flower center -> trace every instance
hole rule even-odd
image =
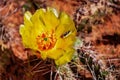
[[[39,35],[38,35],[36,39],[37,39],[38,48],[42,51],[44,50],[48,50],[54,47],[54,46],[56,42],[55,34],[54,31],[50,31],[52,32],[47,33],[49,32],[45,32]]]

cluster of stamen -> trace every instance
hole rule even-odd
[[[42,34],[38,35],[37,39],[36,37],[37,41],[38,47],[41,51],[45,50],[49,50],[49,49],[53,48],[56,42],[55,34],[54,31],[50,31],[52,32],[43,32]]]

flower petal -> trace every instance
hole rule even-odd
[[[56,15],[53,11],[52,8],[47,8],[46,13],[45,11],[45,16],[41,16],[41,18],[42,18],[47,30],[55,29],[58,25],[59,23],[59,21]],[[54,26],[54,27],[53,28],[53,26]]]
[[[25,47],[27,48],[31,48],[35,49],[37,47],[33,44],[36,42],[33,42],[33,40],[30,35],[31,35],[31,32],[33,24],[32,25],[31,18],[32,16],[30,12],[28,10],[24,15],[24,25],[21,25],[20,28],[20,33],[21,35],[23,40],[22,40]]]
[[[32,22],[33,24],[33,29],[34,29],[33,32],[35,32],[39,34],[45,30],[45,26],[43,20],[40,18],[40,16],[43,16],[44,17],[45,16],[45,11],[43,9],[40,9],[38,10],[34,13],[31,19]],[[34,30],[36,30],[34,31]]]
[[[48,52],[42,51],[41,54],[42,59],[45,60],[47,57]]]
[[[55,60],[56,65],[62,65],[66,63],[71,61],[74,51],[74,49],[70,48],[68,49],[67,49],[66,53],[61,57],[60,58]]]
[[[75,36],[71,34],[72,35],[67,36],[69,37],[63,38],[59,38],[56,43],[55,47],[58,48],[66,49],[64,48],[73,46],[74,43],[76,39]]]
[[[56,30],[56,35],[58,38],[70,31],[71,32],[73,33],[74,31],[76,35],[76,29],[73,21],[72,20],[66,13],[62,12],[60,15],[60,23]]]
[[[28,27],[32,26],[32,23],[30,19],[31,19],[32,15],[28,10],[24,15],[24,25]]]
[[[53,49],[48,52],[50,54],[47,54],[48,58],[54,59],[58,59],[59,58],[64,54],[64,50],[60,49]]]

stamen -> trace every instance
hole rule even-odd
[[[56,42],[55,34],[54,31],[50,31],[52,32],[45,32],[37,36],[39,37],[35,38],[37,39],[38,48],[42,51],[44,50],[48,50],[54,47],[54,46]]]

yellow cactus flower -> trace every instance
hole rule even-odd
[[[56,65],[60,65],[65,64],[65,63],[70,61],[74,52],[73,46],[76,39],[75,37],[76,35],[76,29],[73,21],[72,20],[66,13],[62,12],[58,13],[56,9],[52,8],[50,8],[44,9],[42,8],[38,10],[32,15],[28,10],[24,15],[24,25],[21,25],[20,28],[20,33],[22,37],[22,41],[24,46],[27,48],[29,48],[35,51],[39,51],[41,55],[42,59],[50,58],[55,60]]]

